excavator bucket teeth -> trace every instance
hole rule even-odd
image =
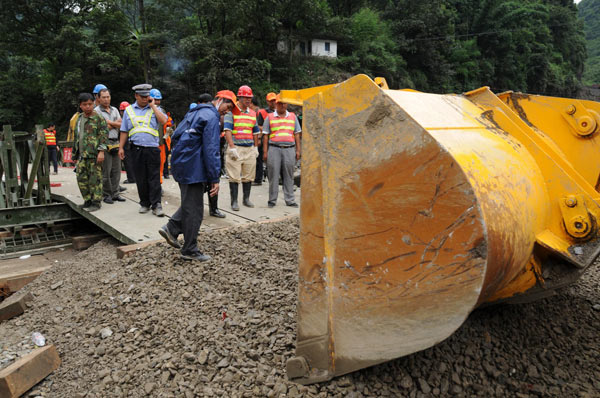
[[[288,378],[303,384],[318,382],[431,347],[450,336],[478,305],[527,294],[542,284],[540,259],[561,254],[565,257],[577,242],[551,220],[561,217],[560,204],[550,197],[539,155],[531,155],[531,147],[539,148],[525,139],[533,131],[518,116],[513,118],[509,106],[485,88],[465,95],[440,95],[385,89],[362,74],[339,84],[292,97],[302,99],[304,119],[297,350],[287,364]],[[586,214],[596,214],[597,206],[592,186],[562,170],[560,189],[585,195]],[[598,247],[595,231],[585,237],[589,246]],[[556,239],[543,246],[538,245],[545,233]],[[581,267],[566,267],[580,275]]]

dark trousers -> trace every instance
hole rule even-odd
[[[124,146],[125,157],[124,162],[125,169],[127,177],[127,180],[132,183],[135,183],[136,180],[133,168],[133,157],[131,149],[131,145],[129,141],[128,140]]]
[[[263,158],[263,148],[262,144],[258,146],[259,155],[256,160],[257,161],[256,168],[255,178],[254,182],[257,183],[262,183],[264,175]]]
[[[199,254],[200,252],[197,246],[197,237],[203,218],[203,196],[205,189],[205,183],[197,183],[195,184],[179,184],[181,195],[181,205],[168,222],[167,227],[172,235],[177,238],[179,234],[183,233],[184,237],[184,243],[180,253],[186,255],[190,255]]]
[[[121,161],[118,155],[118,151],[114,149],[111,151],[106,151],[104,161],[102,165],[103,173],[103,196],[113,198],[119,195],[119,186],[121,174]]]
[[[48,152],[49,165],[50,164],[52,164],[54,168],[54,172],[56,173],[58,168],[57,153],[57,146],[53,145],[51,146],[47,146]]]
[[[144,147],[131,144],[131,148],[135,177],[141,206],[153,208],[161,202],[160,166],[160,151],[158,147]]]
[[[221,175],[225,175],[225,156],[227,145],[226,139],[221,137],[220,142],[220,148],[221,168]]]

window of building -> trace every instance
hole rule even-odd
[[[330,50],[330,42],[325,42],[325,51],[329,52]]]

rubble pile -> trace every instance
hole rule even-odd
[[[286,380],[285,361],[294,354],[298,243],[298,219],[199,235],[200,247],[215,259],[201,265],[180,260],[177,251],[164,243],[148,247],[122,260],[116,260],[114,244],[106,240],[66,261],[62,261],[25,288],[36,296],[32,307],[23,315],[0,325],[0,364],[26,353],[33,332],[39,332],[58,348],[63,363],[59,369],[34,388],[29,396],[82,398],[119,397],[403,397],[455,396],[460,397],[600,397],[600,314],[599,267],[592,268],[577,284],[562,291],[556,296],[530,304],[493,306],[475,311],[453,336],[430,349],[318,385],[301,386]]]

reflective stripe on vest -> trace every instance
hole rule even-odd
[[[232,133],[234,140],[253,140],[253,128],[256,124],[256,113],[250,110],[249,113],[233,112],[234,126]]]
[[[48,146],[56,146],[56,139],[55,134],[44,129],[44,132],[46,144]]]
[[[133,110],[132,105],[131,105],[126,108],[127,115],[128,114],[131,121],[133,127],[129,131],[129,137],[135,134],[140,133],[147,133],[156,137],[160,136],[158,130],[150,127],[151,120],[153,113],[155,112],[151,109],[143,115],[137,116]]]
[[[275,143],[294,143],[294,133],[296,121],[296,117],[293,112],[289,112],[287,117],[280,118],[282,117],[273,118],[275,113],[269,115],[269,129],[270,127],[269,141]]]

